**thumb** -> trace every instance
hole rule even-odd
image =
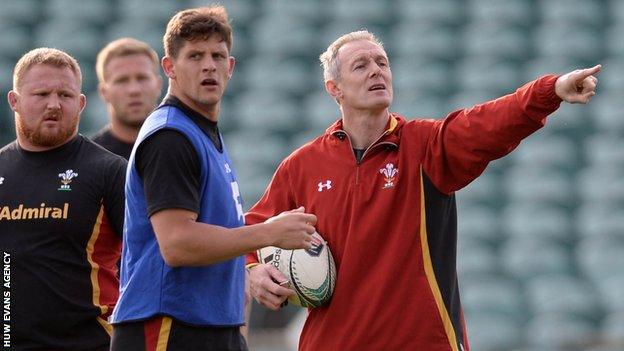
[[[582,95],[581,100],[580,102],[585,104],[589,102],[592,97],[596,94],[595,91],[591,91]]]

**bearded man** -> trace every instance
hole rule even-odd
[[[15,115],[16,140],[0,149],[0,244],[2,248],[5,273],[2,296],[10,306],[10,316],[5,314],[3,346],[15,350],[37,349],[72,350],[109,350],[111,327],[107,320],[118,298],[117,262],[120,256],[124,203],[123,191],[126,160],[100,147],[77,132],[80,115],[86,104],[86,98],[81,92],[82,77],[80,67],[74,58],[59,50],[41,47],[27,53],[16,64],[13,75],[13,88],[8,94],[8,101]]]

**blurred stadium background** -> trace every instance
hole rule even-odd
[[[233,20],[236,71],[223,103],[220,125],[237,168],[247,208],[260,197],[279,161],[296,147],[317,134],[338,117],[338,108],[324,91],[317,57],[338,35],[365,27],[378,35],[385,44],[394,72],[395,100],[392,110],[410,116],[441,118],[453,110],[501,96],[542,74],[604,64],[597,95],[589,106],[562,106],[546,127],[523,143],[511,156],[493,163],[478,180],[459,193],[459,272],[472,349],[479,351],[515,350],[520,351],[578,350],[599,351],[624,351],[624,81],[624,0],[340,0],[334,1],[238,0],[224,2]],[[45,46],[61,48],[78,58],[82,67],[88,104],[81,121],[81,132],[89,136],[107,122],[106,113],[96,91],[95,55],[110,40],[129,35],[148,42],[162,55],[162,37],[167,19],[180,8],[206,5],[207,1],[127,0],[0,0],[0,90],[5,97],[11,86],[12,69],[17,59],[30,48]],[[290,351],[295,348],[302,312],[290,306],[277,314],[253,305],[250,342],[252,350]],[[0,146],[14,139],[13,116],[4,97],[0,101]]]

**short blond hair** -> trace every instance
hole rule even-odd
[[[22,56],[15,65],[13,73],[13,90],[17,90],[21,86],[22,80],[28,71],[35,65],[42,64],[49,65],[60,68],[69,68],[74,74],[78,80],[78,86],[81,90],[82,82],[82,74],[77,60],[65,52],[58,49],[43,47],[41,48],[33,49]]]
[[[323,71],[324,81],[334,80],[340,77],[338,57],[338,52],[341,47],[350,42],[360,40],[368,40],[378,45],[383,49],[383,45],[381,41],[376,38],[374,34],[366,30],[361,30],[348,33],[343,35],[334,41],[319,57]]]
[[[213,6],[194,8],[181,11],[175,14],[168,23],[166,29],[163,39],[165,55],[175,59],[186,41],[208,40],[213,35],[218,35],[226,44],[228,51],[231,52],[232,44],[232,28],[229,22],[227,11],[223,6],[217,5]]]
[[[147,56],[153,64],[155,74],[159,75],[159,61],[157,53],[145,42],[132,38],[120,38],[109,43],[98,53],[96,63],[96,71],[99,82],[103,84],[106,80],[104,72],[106,65],[114,58],[138,54]]]

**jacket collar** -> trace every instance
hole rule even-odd
[[[402,128],[406,121],[404,117],[398,114],[394,113],[390,113],[389,119],[383,137],[377,142],[388,142],[396,145],[397,147],[399,144],[400,136]],[[343,120],[339,118],[336,122],[326,129],[326,135],[334,136],[342,140],[343,140],[347,137],[347,133],[343,130]]]

